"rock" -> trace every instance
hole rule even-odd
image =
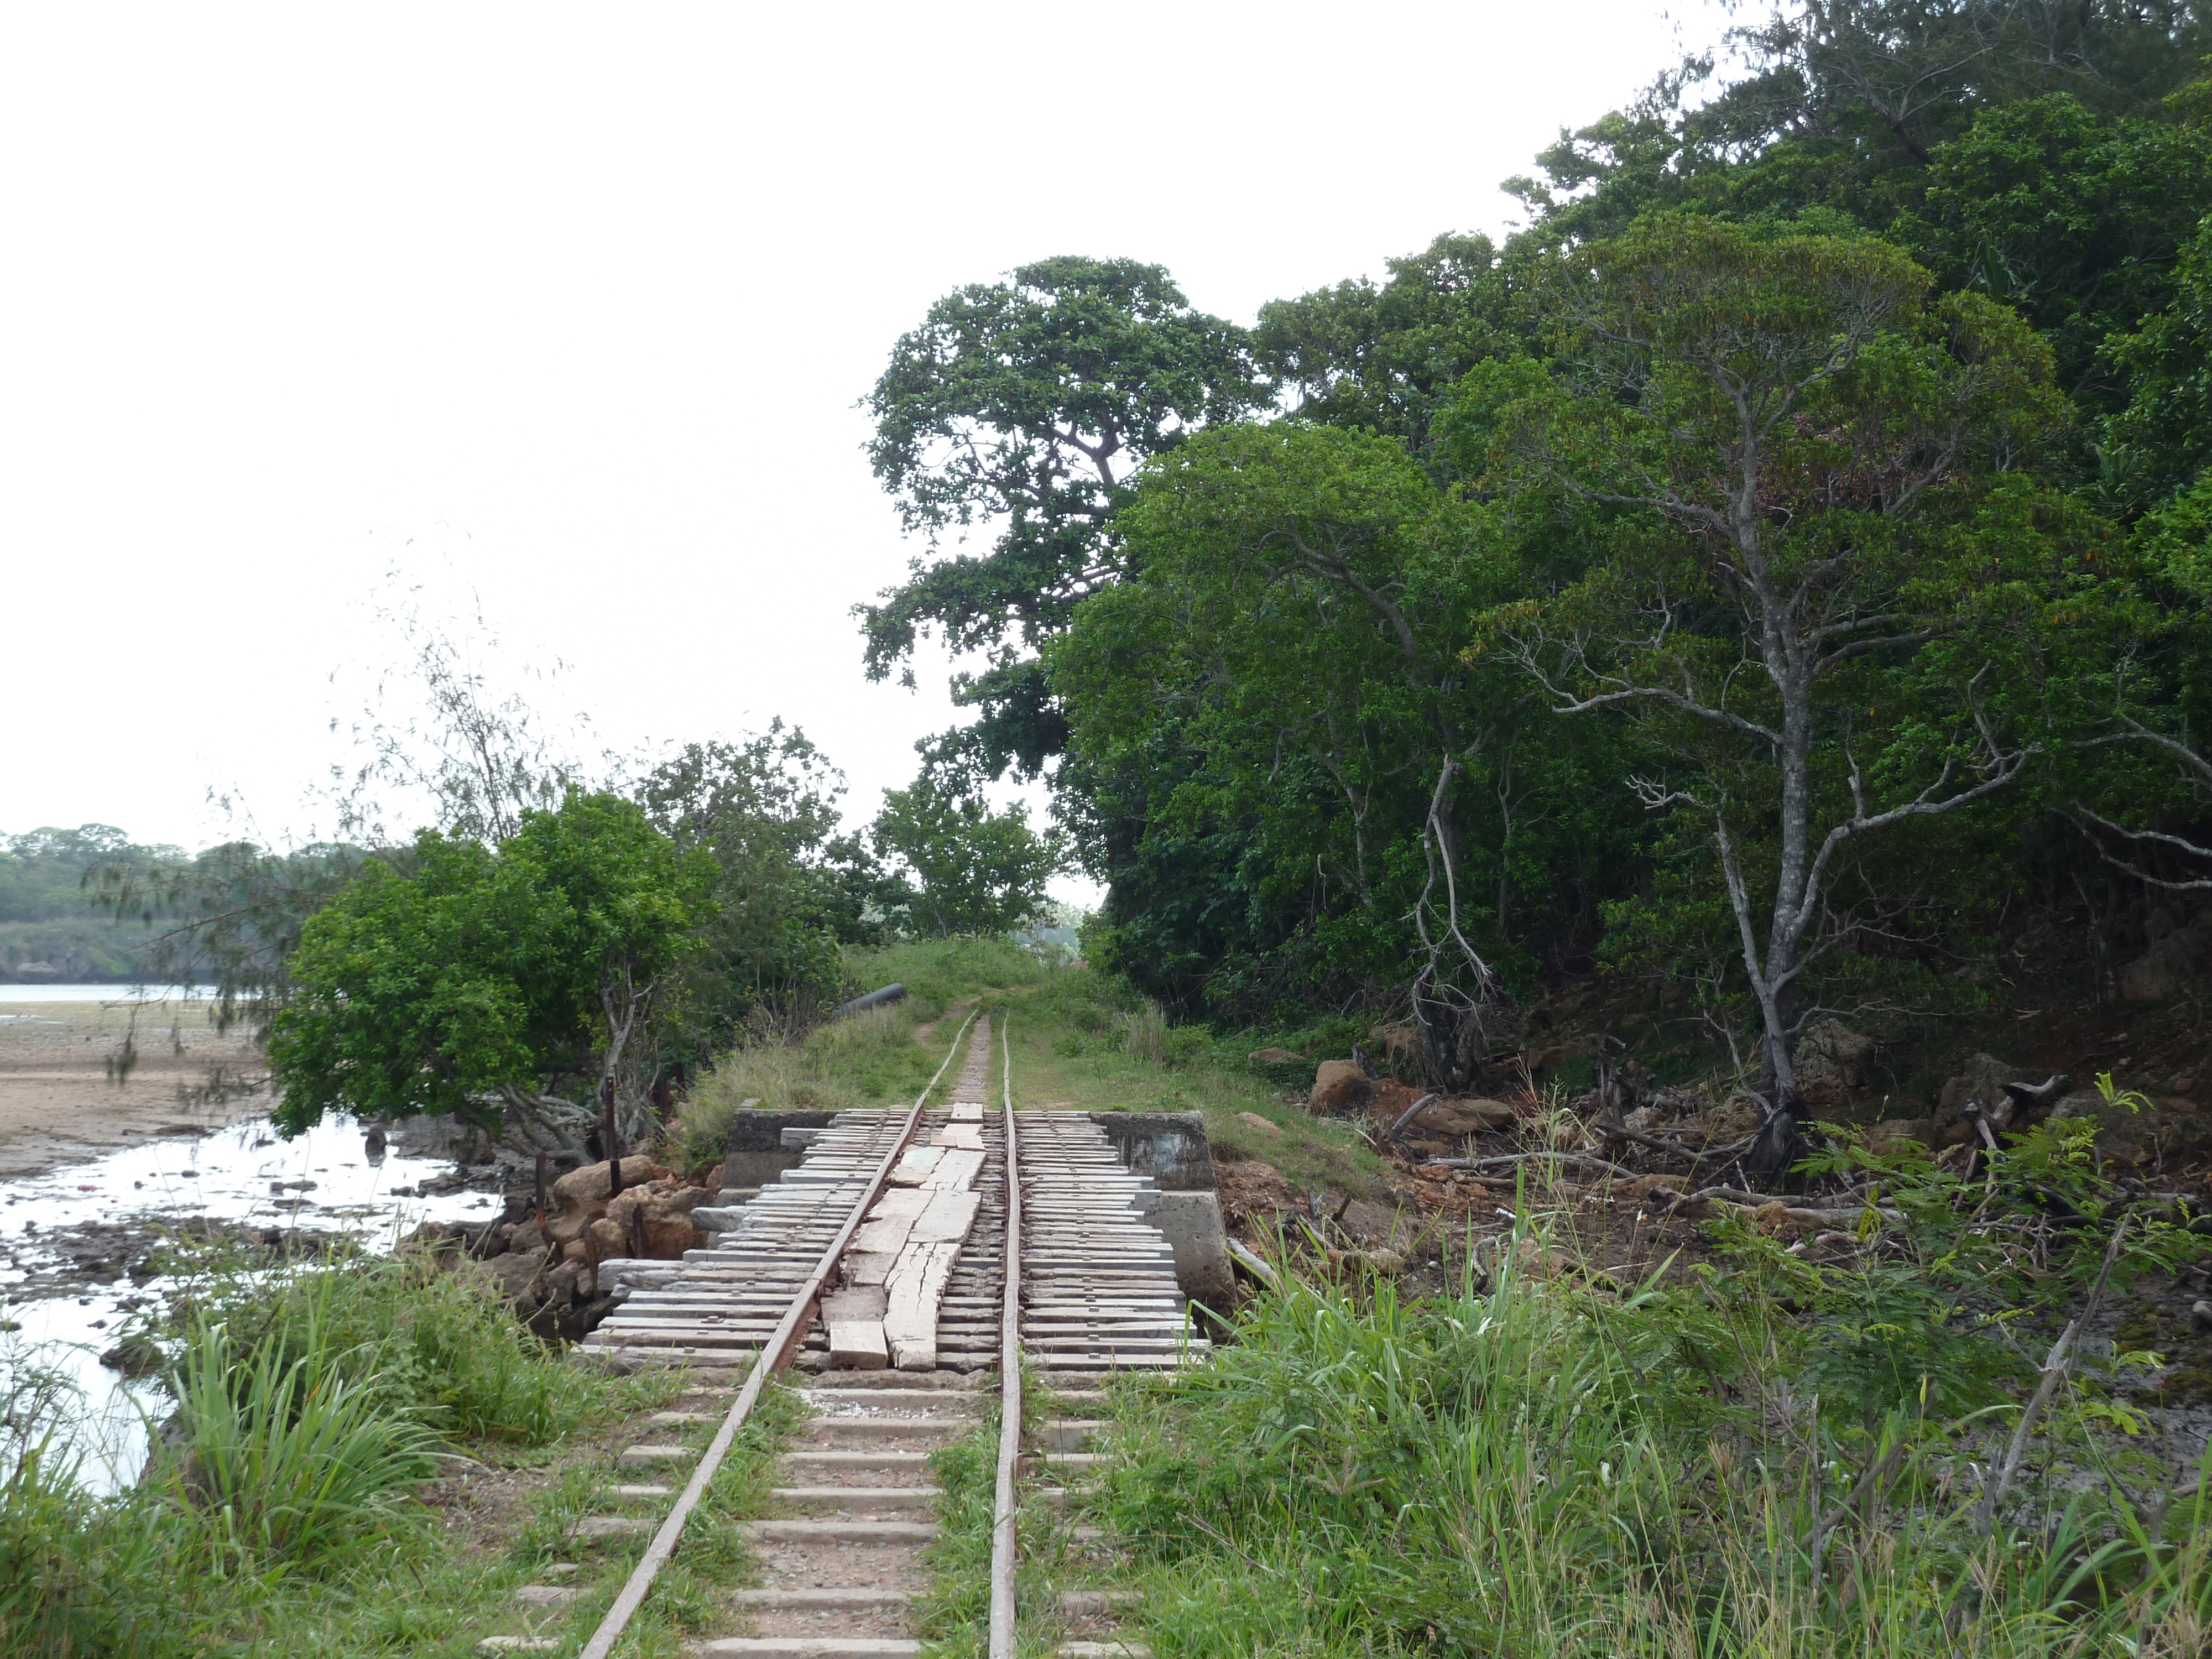
[[[1374,1083],[1356,1062],[1346,1060],[1323,1060],[1317,1068],[1310,1098],[1310,1110],[1327,1115],[1340,1115],[1364,1107],[1373,1092]]]
[[[1853,1095],[1866,1085],[1877,1048],[1873,1039],[1831,1018],[1810,1024],[1797,1038],[1796,1060],[1801,1098],[1807,1106],[1829,1111],[1849,1105]]]
[[[522,1299],[534,1288],[542,1289],[541,1280],[548,1254],[541,1249],[533,1250],[511,1251],[473,1265],[471,1270],[483,1278],[501,1300],[514,1302]]]
[[[124,1337],[120,1342],[100,1355],[100,1364],[125,1376],[134,1377],[152,1375],[161,1370],[167,1363],[167,1356],[151,1338],[142,1333],[135,1333]]]
[[[545,1275],[544,1301],[550,1305],[563,1307],[590,1299],[588,1292],[580,1293],[580,1289],[590,1277],[590,1270],[582,1263],[564,1261]]]
[[[643,1204],[649,1218],[682,1217],[682,1231],[697,1236],[689,1219],[689,1209],[712,1195],[706,1188],[680,1186],[670,1171],[641,1153],[623,1159],[623,1191],[612,1200],[616,1222],[627,1230],[630,1210]],[[568,1172],[553,1182],[552,1194],[559,1210],[547,1224],[556,1243],[565,1245],[586,1236],[601,1237],[595,1224],[607,1217],[610,1209],[608,1166],[604,1161]],[[662,1228],[663,1236],[672,1242],[678,1230],[672,1225]],[[627,1231],[618,1249],[628,1254]]]
[[[1425,1107],[1414,1121],[1414,1127],[1419,1131],[1455,1139],[1479,1132],[1511,1127],[1517,1121],[1517,1114],[1504,1102],[1484,1098],[1438,1100]]]
[[[1573,1044],[1558,1043],[1532,1051],[1526,1056],[1531,1071],[1546,1072],[1554,1070],[1569,1063],[1579,1052]]]
[[[1412,1220],[1394,1210],[1369,1200],[1354,1200],[1339,1219],[1339,1224],[1348,1235],[1364,1241],[1386,1241],[1395,1247],[1413,1237],[1418,1231]]]
[[[1249,1062],[1255,1066],[1270,1066],[1298,1064],[1303,1062],[1303,1057],[1291,1051],[1279,1048],[1270,1048],[1252,1051],[1248,1056]]]
[[[2107,1102],[2097,1089],[2077,1090],[2063,1097],[2052,1109],[2050,1120],[2056,1125],[2068,1120],[2086,1120],[2096,1125],[2095,1144],[2100,1154],[2108,1159],[2129,1163],[2140,1162],[2153,1152],[2158,1122],[2153,1114],[2133,1111],[2124,1105]]]
[[[610,1191],[608,1165],[605,1161],[583,1166],[562,1176],[553,1183],[553,1194],[565,1207],[572,1203],[585,1205],[606,1203]],[[665,1177],[668,1172],[657,1167],[646,1154],[632,1154],[623,1158],[621,1167],[624,1189],[643,1186],[657,1176]]]
[[[2123,967],[2118,975],[2118,988],[2123,1000],[2137,1004],[2153,1004],[2167,1000],[2179,988],[2174,975],[2153,953]]]
[[[1419,1055],[1419,1033],[1417,1026],[1408,1021],[1376,1025],[1370,1031],[1370,1040],[1378,1045],[1389,1057],[1394,1067],[1412,1064]]]
[[[1237,1121],[1246,1127],[1258,1133],[1271,1136],[1279,1136],[1282,1132],[1279,1125],[1254,1112],[1245,1111],[1237,1114]]]
[[[643,1229],[647,1255],[657,1260],[681,1260],[689,1250],[705,1248],[708,1242],[706,1233],[694,1225],[688,1216],[647,1215]]]
[[[626,1190],[608,1204],[605,1218],[617,1227],[630,1247],[625,1253],[665,1260],[679,1260],[686,1250],[704,1247],[705,1237],[692,1221],[692,1211],[711,1194],[703,1188],[678,1186],[672,1180],[658,1180]]]
[[[2212,1301],[2198,1300],[2192,1304],[2191,1310],[2191,1320],[2195,1328],[2201,1331],[2212,1331]]]
[[[1937,1109],[1930,1121],[1930,1146],[1950,1146],[1966,1144],[1975,1134],[1963,1109],[1970,1100],[1987,1111],[2004,1098],[2003,1085],[2025,1080],[2030,1073],[1987,1054],[1977,1054],[1967,1062],[1965,1070],[1946,1080],[1940,1091]]]
[[[2202,915],[2184,925],[2172,913],[2163,908],[2154,911],[2150,922],[2151,943],[2142,957],[2122,969],[2117,979],[2121,998],[2133,1003],[2155,1003],[2168,1000],[2179,994],[2201,967],[2212,944],[2212,915]]]

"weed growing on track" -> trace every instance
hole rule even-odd
[[[933,1451],[927,1461],[931,1476],[944,1495],[936,1501],[934,1517],[939,1530],[921,1557],[933,1576],[929,1591],[914,1605],[912,1627],[940,1659],[969,1659],[982,1653],[988,1629],[992,1528],[995,1500],[997,1447],[1000,1414],[994,1389],[973,1431]]]
[[[921,1557],[934,1576],[930,1589],[915,1604],[912,1627],[934,1659],[976,1659],[987,1651],[999,1434],[1001,1416],[996,1370],[985,1381],[986,1403],[975,1430],[930,1455],[931,1478],[943,1492],[933,1510],[939,1532]],[[1055,1514],[1037,1496],[1035,1478],[1023,1483],[1017,1531],[1020,1545],[1017,1570],[1018,1645],[1023,1653],[1050,1651],[1053,1632],[1051,1581],[1058,1559]],[[1031,1425],[1055,1413],[1052,1395],[1038,1377],[1024,1370],[1024,1421]]]

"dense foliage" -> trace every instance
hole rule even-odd
[[[1127,326],[1091,330],[1077,374],[987,344],[932,323],[901,345],[874,404],[900,500],[1006,514],[987,614],[1019,619],[1027,728],[1051,740],[1011,744],[991,722],[938,744],[934,766],[1050,768],[1060,817],[1109,895],[1090,949],[1172,1007],[1233,1024],[1267,1024],[1281,1002],[1423,1010],[1421,985],[1455,972],[1476,999],[1595,962],[1660,962],[1751,1054],[1789,1150],[1794,1036],[1818,1010],[1935,1006],[2015,899],[2105,868],[2121,884],[2191,860],[2212,773],[2197,748],[2207,521],[2206,216],[2212,205],[2212,29],[2197,7],[1871,1],[1791,7],[1735,36],[1746,74],[1718,87],[1706,62],[1670,70],[1638,105],[1562,137],[1514,189],[1535,217],[1506,244],[1448,234],[1388,271],[1264,306],[1249,333],[1206,324],[1206,352],[1182,356],[1176,420],[1113,451],[1144,463],[1090,491],[1046,580],[1008,553],[1031,534],[1032,508],[977,485],[975,446],[1037,470],[1054,447],[1097,429],[1102,388],[1152,385],[1161,348]],[[915,341],[927,337],[949,383],[1020,388],[1020,420],[980,397],[938,404],[937,449],[910,443]],[[926,615],[981,566],[954,558],[923,568],[874,614],[871,661],[884,668],[912,643],[881,619]],[[1033,272],[945,303],[1058,316]]]
[[[495,848],[460,836],[426,830],[416,837],[405,873],[380,857],[306,924],[290,967],[295,994],[275,1018],[269,1058],[284,1091],[275,1113],[281,1127],[297,1133],[335,1108],[371,1118],[428,1113],[495,1116],[499,1103],[528,1110],[532,1098],[581,1073],[604,1087],[653,1072],[652,1057],[630,1047],[649,1031],[652,1006],[694,945],[693,933],[713,878],[704,851],[683,852],[622,797],[573,791],[556,811],[523,811],[513,836]]]

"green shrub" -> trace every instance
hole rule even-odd
[[[440,1471],[439,1437],[386,1387],[370,1348],[339,1348],[319,1328],[301,1333],[300,1340],[240,1352],[224,1327],[210,1324],[192,1333],[172,1377],[178,1401],[172,1443],[162,1449],[161,1479],[174,1497],[206,1515],[222,1543],[252,1559],[312,1564],[371,1534],[402,1524],[401,1502],[410,1489]]]
[[[189,1346],[197,1330],[220,1325],[241,1354],[271,1353],[283,1364],[302,1360],[334,1364],[343,1376],[376,1375],[380,1398],[428,1427],[447,1436],[537,1445],[588,1422],[605,1409],[605,1382],[568,1365],[465,1273],[441,1273],[416,1259],[356,1258],[272,1276],[246,1270],[224,1255],[210,1253],[190,1278],[183,1334]]]

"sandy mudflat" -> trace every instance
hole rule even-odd
[[[266,1113],[272,1103],[264,1092],[210,1108],[182,1104],[179,1090],[202,1085],[216,1066],[256,1077],[263,1071],[261,1057],[243,1030],[219,1036],[199,1006],[188,1005],[173,1012],[158,1006],[140,1009],[137,1026],[137,1066],[121,1085],[108,1080],[104,1062],[119,1049],[131,1021],[131,1010],[94,1003],[0,1004],[0,1181],[32,1175],[167,1133],[201,1131]]]

